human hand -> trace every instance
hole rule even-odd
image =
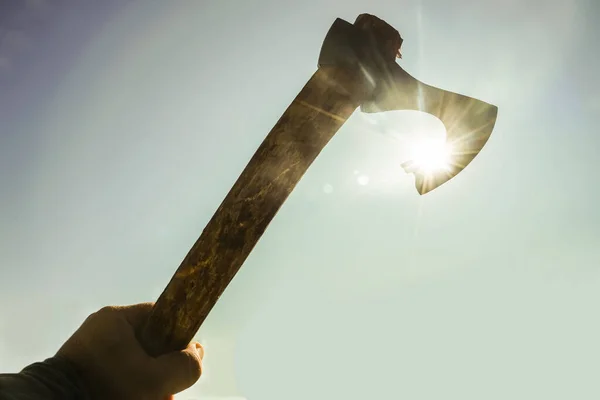
[[[93,400],[154,400],[173,399],[172,395],[184,390],[193,385],[201,376],[204,351],[200,343],[192,343],[185,349],[179,352],[172,352],[156,358],[147,355],[139,343],[135,335],[136,329],[142,324],[152,308],[152,302],[128,306],[105,307],[89,316],[81,326],[60,349],[56,356],[70,361],[81,375]]]

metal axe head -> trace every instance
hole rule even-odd
[[[428,113],[438,118],[446,127],[446,144],[437,151],[443,162],[428,165],[417,160],[412,160],[402,163],[404,170],[415,175],[416,190],[421,194],[429,192],[451,179],[464,169],[482,149],[492,133],[499,108],[483,101],[428,85],[414,78],[396,63],[396,58],[401,57],[400,48],[404,40],[397,31],[383,20],[368,14],[360,14],[353,24],[338,18],[331,27],[324,41],[319,58],[319,67],[340,66],[361,70],[369,89],[368,100],[362,103],[361,108],[363,112],[371,113],[395,110],[413,110]]]

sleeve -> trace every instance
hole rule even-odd
[[[41,362],[32,364],[23,369],[20,373],[4,374],[0,374],[0,400],[90,400],[89,396],[86,392],[84,384],[78,373],[68,361],[57,357],[53,357]]]

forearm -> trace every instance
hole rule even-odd
[[[19,373],[7,374],[0,374],[0,400],[89,400],[81,379],[76,371],[69,362],[60,358],[54,357],[41,362],[35,363],[28,366]]]

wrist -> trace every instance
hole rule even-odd
[[[20,373],[24,375],[36,380],[38,383],[47,387],[49,392],[57,393],[56,399],[67,400],[89,400],[90,398],[85,382],[80,372],[74,364],[66,358],[59,356],[54,356],[43,361],[32,364],[24,368]]]

